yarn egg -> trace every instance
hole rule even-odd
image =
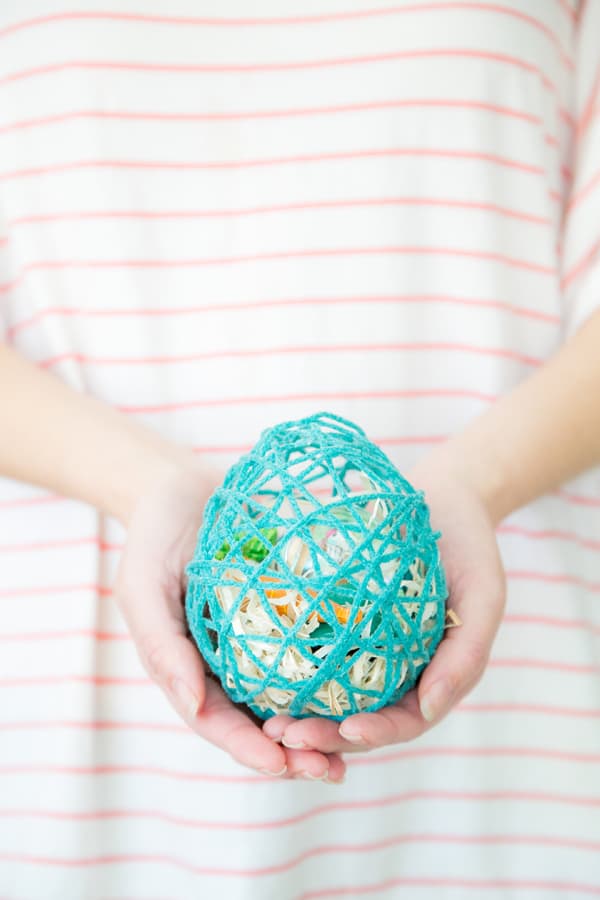
[[[295,717],[322,716],[338,720],[361,711],[373,711],[396,701],[413,687],[434,653],[443,635],[447,589],[437,543],[440,534],[432,530],[423,492],[414,489],[388,458],[357,425],[328,412],[280,424],[263,431],[255,447],[232,466],[206,506],[193,558],[187,566],[186,614],[191,633],[204,659],[234,703],[243,703],[262,719],[282,712]]]

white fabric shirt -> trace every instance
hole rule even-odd
[[[0,323],[5,339],[29,359],[226,467],[270,424],[326,409],[354,419],[403,470],[538,368],[600,304],[600,0],[511,0],[468,2],[301,0],[135,0],[107,6],[99,0],[6,0],[0,7]],[[345,786],[274,780],[246,770],[187,730],[144,674],[110,593],[124,535],[118,524],[84,505],[8,480],[0,481],[0,897],[12,900],[180,900],[218,896],[232,900],[314,900],[327,897],[498,898],[532,900],[600,895],[600,473],[596,469],[509,517],[498,530],[509,582],[507,610],[484,679],[450,716],[419,740],[350,758]]]

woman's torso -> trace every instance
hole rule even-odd
[[[535,370],[561,343],[566,316],[561,291],[560,231],[572,164],[574,11],[568,2],[382,3],[372,9],[357,3],[129,3],[126,10],[81,2],[76,8],[27,0],[0,11],[0,268],[2,316],[8,340],[30,359],[226,467],[271,423],[326,408],[359,422],[405,472],[417,458]],[[400,897],[403,887],[423,898],[462,896],[465,885],[511,897],[537,896],[534,881],[568,885],[544,888],[549,896],[577,896],[572,881],[600,884],[596,851],[583,840],[600,831],[597,810],[576,797],[600,792],[595,604],[600,482],[596,471],[511,517],[499,534],[510,583],[507,612],[486,677],[458,711],[420,741],[351,760],[345,788],[268,781],[241,768],[185,731],[143,674],[109,592],[124,535],[115,523],[82,506],[9,481],[0,482],[2,780],[0,870],[1,890],[15,897],[192,897],[219,892],[226,898],[288,898],[378,894]]]

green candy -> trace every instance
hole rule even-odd
[[[264,542],[256,536],[251,536],[242,546],[242,556],[246,559],[258,562],[262,562],[270,552],[270,547]],[[271,546],[277,543],[278,536],[276,527],[260,529],[260,533],[264,536]],[[215,559],[221,561],[229,554],[231,547],[228,542],[224,542],[215,555]],[[237,541],[241,540],[246,536],[247,532],[235,532],[233,538]]]

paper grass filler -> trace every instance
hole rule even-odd
[[[338,720],[357,712],[377,709],[396,701],[412,687],[438,647],[445,625],[446,582],[436,543],[441,534],[432,531],[423,492],[416,491],[357,425],[332,414],[320,413],[300,420],[282,423],[264,431],[254,448],[233,465],[207,504],[194,555],[186,570],[189,577],[185,609],[191,633],[206,661],[234,702],[244,703],[262,719],[282,712],[296,717],[323,716]]]

